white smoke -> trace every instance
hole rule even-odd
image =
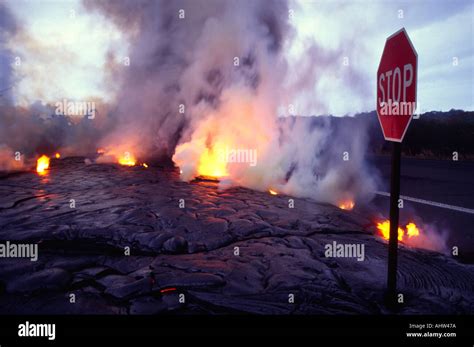
[[[449,236],[449,230],[443,229],[435,224],[431,223],[425,223],[420,220],[420,218],[417,218],[420,231],[420,234],[416,237],[409,238],[405,243],[409,246],[449,254],[449,249],[447,240]]]
[[[319,110],[332,109],[326,100],[313,93],[316,82],[327,73],[333,73],[354,87],[354,93],[365,93],[364,83],[355,72],[343,75],[341,71],[340,49],[325,50],[315,42],[306,40],[296,56],[291,48],[297,35],[289,20],[290,9],[286,1],[180,0],[171,1],[151,0],[108,0],[100,1],[84,0],[83,5],[92,13],[99,13],[121,30],[129,46],[129,64],[124,65],[116,50],[111,46],[105,68],[108,86],[115,91],[115,101],[98,116],[107,118],[101,122],[91,122],[74,131],[59,127],[53,128],[68,136],[48,136],[52,146],[62,145],[71,152],[85,152],[100,147],[115,154],[130,152],[136,158],[171,157],[182,171],[182,179],[189,180],[200,174],[203,154],[212,157],[218,150],[254,150],[258,157],[256,165],[250,166],[246,163],[231,163],[224,165],[232,183],[260,190],[274,189],[287,194],[312,197],[322,201],[338,203],[342,200],[367,199],[376,185],[364,162],[366,142],[365,129],[352,127],[345,129],[338,127],[328,118],[285,117],[289,115],[310,115],[310,106],[317,105]],[[24,138],[37,143],[33,152],[45,146],[45,125],[36,128],[37,134],[22,134]],[[16,144],[7,144],[10,148],[23,147]],[[4,135],[10,143],[12,138],[5,131]]]
[[[25,17],[16,16],[9,7],[13,2],[6,3],[0,2],[0,171],[6,171],[27,169],[34,166],[37,158],[43,154],[50,156],[59,151],[63,155],[85,155],[96,152],[98,139],[103,137],[104,131],[110,127],[105,117],[108,108],[100,99],[92,97],[88,100],[96,103],[98,111],[93,121],[85,117],[71,116],[57,110],[56,102],[63,102],[62,96],[57,100],[44,100],[40,98],[49,88],[54,89],[53,80],[58,80],[53,68],[58,62],[62,62],[62,69],[72,71],[78,67],[68,63],[68,52],[61,54],[60,44],[53,50],[37,41],[25,23]],[[28,91],[37,90],[37,100],[26,103],[18,103],[18,94],[22,94],[20,86],[29,86]],[[46,10],[51,6],[58,5],[53,3],[45,3]],[[50,61],[50,55],[54,55],[56,60]],[[75,78],[65,78],[73,82]],[[45,85],[39,88],[44,81]],[[23,54],[25,50],[29,54]]]
[[[183,180],[189,180],[198,176],[203,154],[210,158],[225,150],[255,150],[259,160],[255,167],[241,162],[224,164],[224,169],[234,184],[261,190],[272,188],[284,193],[315,198],[322,201],[337,203],[343,200],[368,199],[375,184],[364,163],[365,142],[364,129],[336,129],[329,120],[314,123],[313,119],[279,118],[281,107],[286,109],[294,99],[300,101],[303,94],[311,96],[306,103],[324,105],[325,101],[311,95],[311,89],[326,69],[340,69],[339,50],[325,51],[314,42],[308,42],[293,66],[288,53],[296,34],[289,22],[290,9],[285,1],[249,1],[244,3],[229,0],[197,1],[139,1],[96,1],[85,0],[86,7],[92,10],[97,9],[119,27],[125,28],[132,43],[130,50],[130,66],[126,69],[114,69],[114,78],[121,83],[115,117],[118,126],[103,141],[104,145],[131,151],[140,157],[160,154],[173,157],[173,161],[181,168]],[[350,81],[358,76],[353,73],[348,75],[349,81],[360,90],[361,81]]]

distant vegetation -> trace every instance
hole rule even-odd
[[[470,111],[456,110],[453,109],[447,112],[441,112],[433,111],[422,114],[419,119],[413,119],[405,136],[402,147],[403,155],[431,159],[452,159],[453,152],[459,152],[459,160],[474,160],[474,112]],[[353,122],[360,123],[366,126],[369,144],[369,151],[375,154],[389,154],[391,151],[391,144],[384,140],[375,110],[371,112],[358,114],[353,117],[331,117],[337,127],[344,126],[354,126]]]

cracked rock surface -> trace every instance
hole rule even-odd
[[[386,243],[373,234],[370,218],[306,199],[294,198],[294,208],[288,208],[288,196],[277,196],[242,188],[219,190],[216,182],[206,181],[182,182],[176,169],[156,167],[144,168],[102,164],[84,165],[84,158],[53,160],[49,173],[43,177],[31,172],[3,176],[0,180],[0,242],[39,244],[38,260],[0,257],[0,312],[8,314],[142,314],[177,313],[334,314],[371,314],[390,313],[383,304],[383,291],[385,286],[387,249]],[[474,313],[474,267],[437,253],[401,247],[399,251],[399,292],[404,294],[404,304],[400,306],[400,313]],[[324,245],[334,243],[365,245],[365,256],[363,262],[353,258],[327,258]],[[75,294],[75,302],[71,303],[71,294]]]

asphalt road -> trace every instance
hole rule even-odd
[[[436,229],[447,234],[447,243],[451,246],[458,246],[461,257],[474,262],[474,202],[474,162],[462,161],[431,160],[407,158],[402,158],[401,167],[401,180],[400,195],[425,200],[425,202],[416,202],[404,200],[404,207],[400,213],[401,223],[415,216],[422,219],[424,223],[434,225]],[[391,157],[376,156],[369,159],[381,179],[379,192],[390,193],[390,183]],[[382,214],[388,217],[389,213],[389,196],[377,195],[373,202],[374,207]],[[429,203],[440,203],[448,206],[443,207],[430,205]]]

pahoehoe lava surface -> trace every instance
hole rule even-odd
[[[39,176],[32,172],[6,176],[0,179],[0,240],[21,243],[39,243],[39,259],[35,262],[25,259],[0,258],[0,313],[91,314],[225,313],[288,314],[369,314],[390,313],[383,305],[383,291],[385,284],[387,245],[373,234],[371,221],[364,216],[305,199],[294,199],[295,208],[288,208],[288,197],[238,188],[220,191],[215,183],[206,181],[181,182],[177,170],[169,168],[124,167],[115,165],[85,165],[83,158],[68,158],[54,162],[48,175]],[[474,267],[437,253],[400,247],[399,256],[399,290],[406,297],[399,313],[474,313]],[[354,258],[325,258],[324,245],[334,241],[341,243],[365,243],[365,261],[358,261]],[[124,255],[124,247],[131,247],[131,256]],[[288,303],[288,294],[294,294],[295,303]],[[71,293],[76,294],[76,303],[69,303]],[[179,294],[185,294],[185,303],[180,302]],[[75,200],[75,208],[71,208],[71,199]],[[177,290],[161,292],[169,287]]]

